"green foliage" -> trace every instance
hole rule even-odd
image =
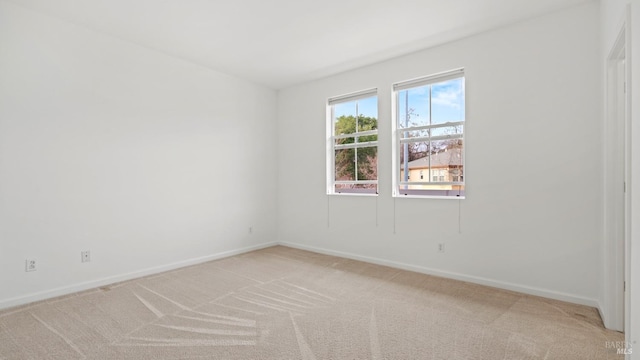
[[[356,157],[356,149],[345,149],[336,151],[336,180],[355,180],[356,170],[358,180],[373,180],[377,179],[377,147],[367,147],[357,149],[357,160]],[[357,131],[362,132],[377,129],[377,119],[360,115],[357,117],[351,116],[342,116],[336,119],[335,130],[335,135],[350,134],[355,134],[357,124]],[[336,144],[348,144],[353,143],[357,140],[360,143],[372,141],[377,141],[377,135],[370,135],[366,136],[356,136],[343,139],[337,140]]]

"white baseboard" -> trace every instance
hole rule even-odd
[[[8,299],[0,301],[0,310],[66,295],[76,292],[87,290],[111,284],[138,278],[184,267],[219,259],[237,255],[278,245],[361,261],[419,273],[453,279],[543,297],[594,307],[603,315],[602,308],[597,300],[560,292],[551,291],[543,289],[515,284],[435,269],[349,253],[325,249],[316,247],[285,242],[270,242],[258,245],[219,253],[128,273],[94,280]]]
[[[159,273],[210,261],[237,255],[278,245],[275,241],[263,244],[237,249],[209,255],[155,267],[140,270],[124,274],[97,279],[72,285],[12,298],[4,300],[0,300],[0,310],[66,295],[77,292],[91,289]]]
[[[376,258],[364,256],[338,251],[331,250],[310,246],[284,242],[278,242],[279,245],[335,256],[366,262],[429,275],[458,280],[483,285],[527,294],[593,307],[601,311],[599,302],[597,300],[560,292],[552,291],[539,288],[526,286],[484,278],[424,267]]]
[[[596,308],[600,316],[603,321],[603,326],[604,324],[605,328],[610,329],[607,327],[608,323],[606,316],[606,313],[605,313],[602,305],[599,300],[598,302],[597,300],[597,304]]]

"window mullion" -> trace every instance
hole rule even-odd
[[[409,178],[409,169],[408,165],[409,161],[409,154],[408,147],[409,145],[405,143],[403,148],[404,156],[404,160],[403,164],[404,168],[404,181],[407,182]],[[408,106],[408,90],[405,90],[405,129],[409,127],[408,120],[409,109]],[[404,134],[405,138],[408,136],[408,132],[406,130]],[[408,185],[407,187],[404,189],[408,189]]]
[[[335,150],[346,149],[351,149],[369,147],[377,147],[378,143],[377,141],[374,141],[370,142],[355,143],[339,144],[334,146]]]
[[[358,132],[350,134],[345,134],[337,135],[336,134],[335,139],[341,139],[359,136],[363,136],[376,135],[378,134],[378,130],[367,130],[369,131]]]
[[[428,160],[429,172],[428,181],[431,182],[432,180],[431,172],[432,172],[431,162],[432,146],[432,141],[431,137],[432,131],[430,128],[428,131],[429,142],[428,145]],[[432,125],[432,87],[430,84],[429,89],[429,125]]]
[[[402,130],[413,131],[431,129],[446,127],[453,127],[457,126],[464,125],[464,121],[458,121],[454,122],[448,122],[437,124],[408,127]]]
[[[427,136],[411,138],[403,138],[399,140],[403,144],[408,143],[412,143],[426,141],[449,140],[458,139],[462,139],[464,138],[463,134],[460,133],[456,134],[451,134],[436,136]]]

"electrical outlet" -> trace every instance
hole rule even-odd
[[[25,271],[28,272],[36,271],[37,269],[37,263],[35,259],[26,259],[25,264]]]
[[[82,251],[81,254],[81,262],[85,263],[86,262],[90,262],[91,260],[90,255],[90,251]]]
[[[445,244],[443,243],[439,243],[438,246],[438,252],[440,253],[444,253],[445,251]]]

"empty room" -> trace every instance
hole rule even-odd
[[[147,0],[0,0],[0,360],[19,359],[547,359],[640,359],[640,146],[640,55],[640,0],[458,0],[452,1],[326,0],[151,1]]]

